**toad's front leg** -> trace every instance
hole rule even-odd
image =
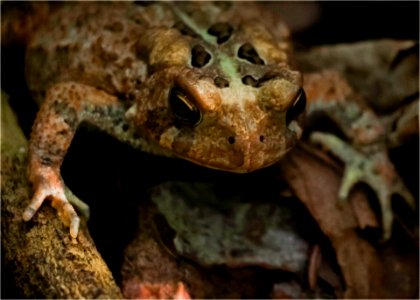
[[[311,141],[323,145],[343,161],[346,165],[342,184],[338,195],[341,200],[346,199],[353,186],[358,182],[366,182],[377,195],[381,209],[382,216],[383,236],[385,240],[391,237],[393,218],[391,202],[393,195],[398,194],[410,207],[415,207],[415,200],[396,171],[388,156],[386,145],[386,132],[384,127],[373,111],[357,100],[358,97],[342,77],[334,71],[324,71],[321,73],[307,74],[305,78],[305,89],[309,100],[309,114],[316,115],[320,113],[327,116],[339,127],[346,138],[346,142],[333,135],[329,134],[316,132],[311,135]]]
[[[116,98],[104,92],[92,87],[72,82],[58,84],[49,89],[34,123],[31,135],[29,149],[29,179],[33,186],[34,192],[33,198],[23,213],[23,218],[26,222],[31,219],[46,199],[51,199],[53,207],[57,210],[60,217],[66,226],[70,226],[70,233],[72,237],[77,237],[79,228],[80,219],[65,195],[65,187],[60,174],[60,167],[77,129],[80,123],[86,121],[105,129],[110,122],[110,111],[114,117],[118,115],[121,120],[124,116],[124,110]]]

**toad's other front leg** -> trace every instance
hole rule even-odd
[[[389,239],[392,231],[393,217],[392,207],[391,203],[393,195],[398,195],[402,197],[411,208],[415,209],[415,202],[414,198],[403,182],[389,158],[386,149],[377,148],[370,151],[357,150],[349,144],[334,135],[325,133],[315,132],[311,136],[311,141],[327,148],[343,161],[345,165],[344,175],[338,196],[340,201],[345,201],[348,197],[350,191],[355,184],[359,182],[363,182],[369,185],[377,195],[381,209],[382,218],[383,236],[384,240]]]
[[[366,182],[376,194],[380,204],[382,216],[383,236],[385,240],[391,236],[393,219],[391,200],[393,195],[398,194],[411,207],[415,207],[415,200],[403,182],[389,158],[386,146],[385,128],[373,111],[358,101],[357,96],[343,78],[337,73],[333,71],[325,71],[321,73],[309,74],[305,77],[305,88],[309,101],[309,114],[315,115],[321,113],[327,116],[341,129],[348,141],[348,143],[331,134],[316,132],[311,134],[311,141],[320,144],[328,149],[345,163],[345,169],[343,181],[338,195],[341,201],[346,199],[353,186],[359,182]]]
[[[119,115],[124,116],[122,107],[116,98],[104,92],[92,87],[72,82],[57,84],[48,90],[45,100],[41,106],[32,129],[29,148],[29,179],[33,186],[34,192],[33,198],[23,213],[23,218],[26,222],[31,219],[46,199],[51,199],[53,207],[57,210],[60,217],[66,226],[70,226],[70,233],[72,237],[77,237],[79,228],[80,219],[65,195],[65,187],[60,174],[60,167],[77,129],[80,123],[86,121],[103,128],[110,121],[106,114],[100,113],[113,111],[113,115]]]

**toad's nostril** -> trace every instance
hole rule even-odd
[[[229,144],[234,144],[235,142],[235,137],[233,136],[229,136],[228,139]]]

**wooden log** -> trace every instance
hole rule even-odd
[[[15,117],[7,102],[7,96],[2,93],[1,105],[2,109],[1,116],[2,120],[1,141],[1,233],[2,249],[5,267],[12,271],[15,277],[16,286],[20,289],[22,296],[30,298],[122,298],[120,290],[116,284],[109,269],[99,253],[87,230],[86,223],[82,222],[81,230],[77,239],[71,239],[69,232],[58,217],[56,211],[48,205],[43,205],[40,210],[30,222],[24,222],[21,217],[24,208],[29,202],[32,192],[31,186],[26,177],[27,159],[27,141],[18,125]]]

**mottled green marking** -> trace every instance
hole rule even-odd
[[[200,36],[204,41],[209,43],[212,44],[217,44],[217,38],[214,36],[207,33],[207,28],[203,28],[198,24],[191,18],[175,6],[171,6],[177,16],[190,28]]]
[[[238,72],[237,61],[231,57],[224,53],[220,52],[218,53],[213,53],[213,55],[217,55],[217,57],[220,62],[220,68],[221,70],[230,82],[240,82],[240,75]],[[217,37],[216,37],[207,33],[207,28],[204,28],[198,24],[191,18],[183,12],[176,7],[174,5],[172,8],[177,16],[190,28],[195,32],[206,42],[210,44],[217,45]]]
[[[223,73],[224,73],[225,77],[228,77],[230,82],[240,81],[240,74],[238,73],[237,62],[237,61],[233,59],[224,53],[219,52],[217,56],[220,62],[220,68]]]

